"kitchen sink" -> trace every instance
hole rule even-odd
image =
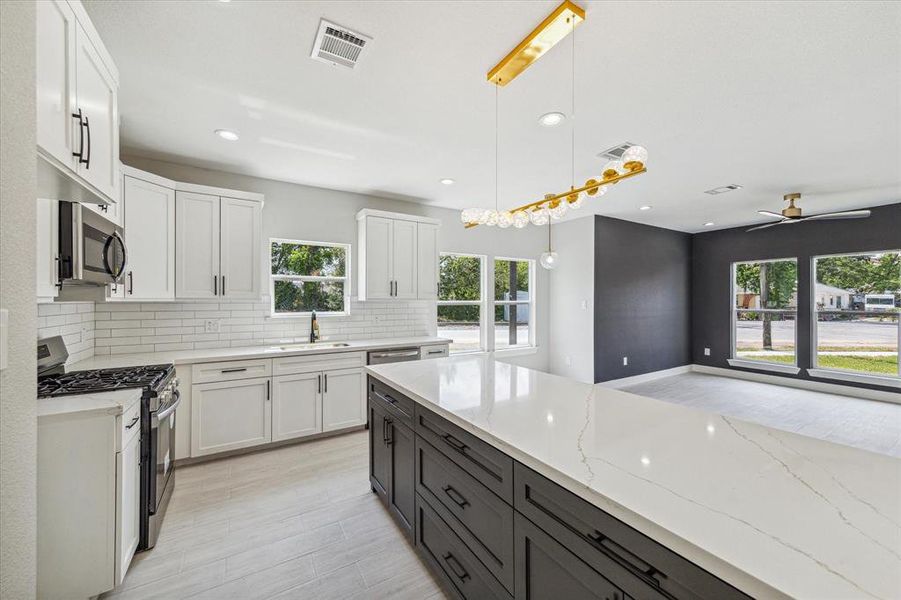
[[[338,342],[334,343],[321,342],[319,343],[311,343],[293,344],[274,346],[269,347],[268,350],[279,351],[292,351],[316,349],[338,348],[349,347],[349,343],[342,343]]]

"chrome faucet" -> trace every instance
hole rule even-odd
[[[313,311],[311,320],[310,343],[314,343],[320,339],[319,326],[316,315],[315,311]]]

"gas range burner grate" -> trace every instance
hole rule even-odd
[[[78,371],[44,377],[40,377],[38,381],[38,397],[54,396],[102,392],[133,388],[146,388],[154,392],[158,391],[167,380],[174,369],[172,365],[161,364],[157,365]]]

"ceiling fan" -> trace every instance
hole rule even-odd
[[[790,204],[779,213],[763,210],[757,212],[762,215],[777,218],[780,220],[755,227],[745,230],[749,232],[778,225],[791,224],[803,221],[815,220],[850,219],[870,217],[870,210],[857,210],[827,213],[803,217],[801,207],[794,206],[796,201],[800,201],[801,193],[792,193],[784,195],[783,199]]]

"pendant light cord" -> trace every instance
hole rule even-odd
[[[571,189],[575,189],[574,162],[575,132],[575,35],[574,31],[575,27],[575,17],[571,17],[571,66],[572,70],[571,75]]]
[[[499,93],[500,79],[498,82],[495,86],[495,210],[497,211],[499,207],[498,193],[499,185],[499,141]]]

